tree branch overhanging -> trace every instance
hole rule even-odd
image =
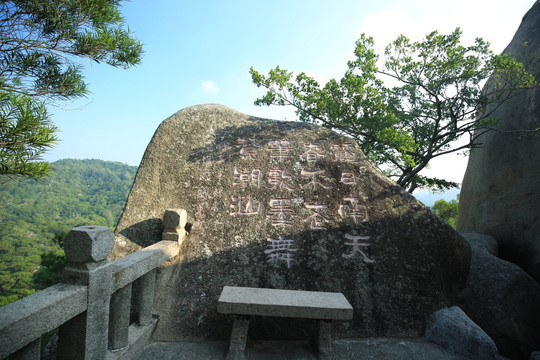
[[[356,44],[355,53],[356,59],[348,63],[349,68],[340,81],[332,79],[322,87],[303,73],[293,79],[291,73],[278,67],[265,76],[251,68],[252,81],[258,86],[269,90],[265,96],[255,101],[256,105],[293,105],[302,121],[315,122],[353,137],[375,165],[381,168],[393,169],[391,176],[397,178],[397,183],[410,191],[420,186],[443,188],[457,184],[441,179],[424,177],[421,173],[433,158],[473,148],[479,146],[478,139],[488,131],[497,131],[492,115],[502,104],[530,88],[539,85],[534,76],[526,72],[522,64],[507,55],[493,55],[487,43],[480,39],[470,46],[461,46],[460,41],[461,31],[457,28],[453,33],[443,36],[434,31],[421,42],[411,42],[402,35],[385,49],[386,61],[383,69],[377,66],[378,55],[373,51],[374,43],[372,38],[362,35]],[[390,88],[385,86],[380,76],[390,78],[397,84]],[[536,135],[537,130],[519,130],[520,134]],[[468,135],[470,141],[458,145],[457,140]],[[489,78],[488,86],[481,86]]]

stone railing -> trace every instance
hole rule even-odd
[[[10,359],[40,359],[41,335],[59,327],[58,338],[57,359],[103,359],[112,360],[133,358],[149,341],[157,320],[152,316],[156,267],[177,255],[180,243],[185,237],[186,214],[185,210],[166,210],[164,217],[164,240],[113,262],[106,260],[114,245],[114,234],[105,226],[85,226],[72,229],[65,239],[64,248],[68,262],[63,274],[63,282],[0,308],[0,360],[11,355]],[[132,302],[132,284],[138,280],[137,298]],[[130,313],[137,313],[137,320],[130,325]],[[136,309],[131,310],[132,303],[136,304]]]

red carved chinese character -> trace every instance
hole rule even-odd
[[[239,148],[240,148],[240,152],[242,159],[247,160],[254,160],[256,155],[256,152],[260,145],[258,145],[255,138],[251,138],[247,139],[243,138],[239,138],[238,140],[237,138],[238,145],[235,146]]]
[[[353,152],[354,148],[353,143],[347,142],[348,143],[338,144],[334,144],[330,147],[334,152],[334,157],[335,161],[346,162],[352,163],[355,162],[355,155]]]
[[[270,152],[270,157],[274,159],[278,159],[280,162],[289,157],[290,147],[290,141],[286,140],[275,140],[273,141],[269,141],[269,145],[268,145]]]
[[[319,170],[311,171],[303,169],[302,168],[301,175],[304,177],[311,177],[311,181],[308,183],[302,186],[303,190],[311,186],[313,190],[317,190],[317,186],[321,186],[323,188],[328,190],[329,186],[323,184],[322,182],[318,181],[317,176],[325,173],[325,170]]]
[[[286,189],[289,191],[293,191],[294,187],[288,182],[287,181],[291,179],[291,176],[286,173],[286,171],[277,169],[270,169],[269,171],[269,175],[268,182],[274,187],[278,187],[281,189]]]
[[[306,208],[312,210],[314,213],[303,221],[310,223],[310,229],[326,229],[325,225],[334,222],[329,218],[324,216],[321,212],[326,209],[327,209],[327,205],[323,204],[316,203],[312,204],[309,203],[304,205]]]
[[[277,261],[281,260],[286,261],[288,269],[290,268],[293,255],[291,252],[297,251],[297,249],[293,248],[295,242],[291,239],[285,239],[281,236],[277,239],[267,238],[268,243],[268,247],[265,253],[268,257],[268,262]]]
[[[342,170],[341,178],[340,182],[348,185],[355,184],[357,184],[357,177],[354,171],[344,170],[343,172]]]
[[[365,263],[374,263],[375,260],[370,259],[361,247],[367,247],[371,244],[364,242],[359,242],[359,240],[368,240],[372,237],[368,236],[357,236],[346,233],[345,238],[353,241],[349,242],[345,242],[345,246],[346,245],[352,246],[351,252],[349,254],[343,253],[342,257],[346,258],[350,258],[354,256],[357,252],[361,254]]]
[[[315,144],[304,144],[306,151],[300,156],[301,160],[304,160],[308,162],[315,162],[319,160],[319,158],[324,157],[325,155],[321,153],[320,154],[321,147]]]
[[[237,196],[233,196],[231,197],[233,204],[230,205],[230,215],[256,215],[261,214],[261,205],[259,201],[254,201],[250,194],[246,202]]]
[[[234,176],[233,185],[237,186],[238,185],[245,188],[249,185],[260,187],[261,178],[262,174],[260,169],[247,170],[245,169],[239,169],[235,167],[234,172]]]
[[[291,200],[286,198],[276,198],[269,201],[270,208],[267,213],[267,217],[271,219],[272,226],[288,226],[292,224],[292,220],[295,216],[294,212],[291,206]]]
[[[338,212],[340,216],[344,219],[348,218],[352,218],[356,225],[360,222],[364,222],[369,220],[369,216],[368,212],[367,205],[360,203],[358,198],[354,196],[350,195],[343,198],[343,201],[350,203],[348,204],[341,204]]]

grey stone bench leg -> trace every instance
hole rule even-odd
[[[229,350],[226,357],[227,360],[240,360],[245,358],[245,353],[249,324],[250,320],[250,316],[242,315],[234,315],[234,321],[230,341]]]
[[[318,326],[317,343],[318,351],[320,355],[329,355],[332,351],[332,341],[331,337],[332,327],[332,320],[318,320]]]

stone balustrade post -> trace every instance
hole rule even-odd
[[[109,311],[112,283],[112,266],[107,257],[112,250],[114,243],[114,235],[110,229],[104,226],[80,226],[72,229],[65,238],[64,247],[68,263],[64,270],[63,279],[64,283],[82,284],[88,286],[87,311],[70,320],[60,327],[58,350],[58,359],[75,360],[79,359],[92,360],[104,359],[107,351],[108,337]]]
[[[187,214],[186,210],[182,209],[167,209],[164,213],[163,218],[163,222],[164,230],[162,236],[162,240],[177,241],[180,245],[184,239],[186,235],[185,227],[187,223]]]
[[[153,309],[155,288],[156,278],[156,270],[154,269],[143,275],[140,279],[140,295],[138,301],[138,306],[139,314],[138,325],[143,326],[147,325],[151,323],[153,319],[152,314]]]
[[[119,350],[127,346],[128,342],[131,303],[132,283],[131,283],[116,291],[112,296],[111,305],[111,312],[109,322],[109,342],[111,350]]]

